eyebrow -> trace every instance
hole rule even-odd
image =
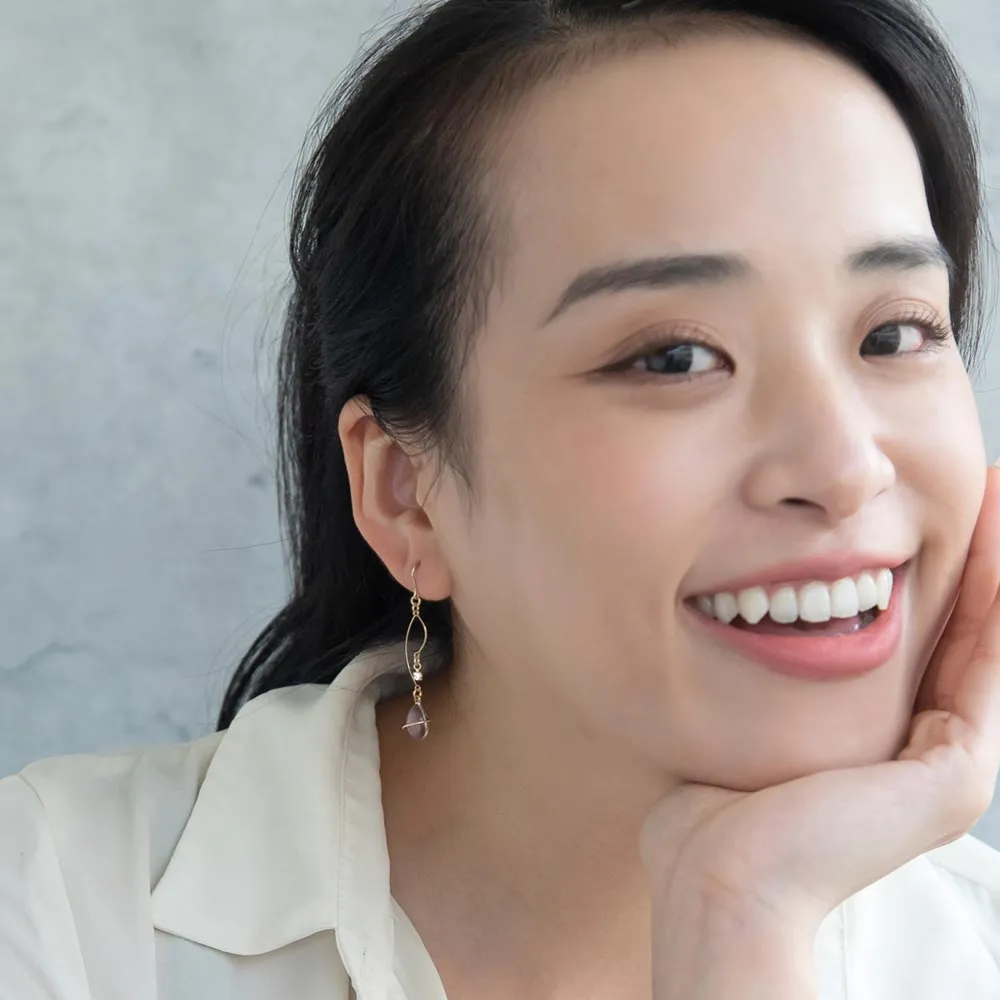
[[[600,295],[638,289],[661,289],[694,284],[724,284],[746,279],[757,273],[748,258],[739,254],[696,254],[645,258],[588,269],[574,278],[542,325],[547,325],[572,306],[586,299]],[[858,275],[882,271],[906,271],[928,267],[945,267],[952,279],[956,269],[953,259],[938,239],[923,237],[913,237],[904,239],[882,241],[859,249],[849,254],[846,260],[846,268],[850,273]]]

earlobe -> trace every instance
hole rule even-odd
[[[410,589],[412,568],[420,563],[421,594],[430,600],[446,598],[448,591],[446,582],[444,593],[436,594],[447,575],[440,563],[440,555],[434,530],[417,496],[419,461],[398,442],[384,432],[373,417],[366,399],[356,398],[346,403],[339,417],[338,429],[349,479],[355,524],[364,538],[400,584]]]

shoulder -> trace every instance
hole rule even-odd
[[[127,949],[121,963],[139,962],[140,934],[152,884],[159,878],[191,812],[203,777],[223,734],[213,734],[193,742],[112,755],[83,755],[49,758],[29,765],[20,773],[0,780],[0,995],[22,998],[77,998],[95,973],[84,961],[88,928],[98,927],[117,948]]]
[[[949,996],[972,1000],[1000,997],[1000,853],[969,833],[944,846],[924,853],[849,899],[844,907],[843,927],[847,977],[885,1000],[929,1000]]]
[[[225,733],[215,733],[187,743],[142,748],[114,754],[61,756],[35,761],[10,780],[29,787],[37,800],[36,821],[46,824],[65,864],[73,865],[82,851],[90,864],[96,855],[121,848],[123,839],[135,843],[137,837],[147,842],[151,872],[158,877],[190,813],[207,769]]]
[[[928,853],[926,857],[947,887],[964,908],[968,918],[1000,968],[1000,852],[972,835],[968,834],[955,841]]]
[[[969,888],[975,887],[987,894],[1000,898],[1000,852],[970,833],[948,844],[934,850],[925,855],[943,877]]]
[[[67,1000],[127,996],[132,1000],[188,996],[186,984],[197,982],[214,995],[229,995],[249,973],[274,983],[292,954],[314,972],[325,996],[342,996],[349,978],[359,977],[376,993],[395,961],[392,908],[381,806],[375,702],[406,675],[405,661],[394,648],[362,653],[328,685],[295,685],[261,694],[243,706],[229,729],[191,742],[109,755],[65,756],[38,761],[0,783],[0,998]]]

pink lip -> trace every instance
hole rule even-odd
[[[726,581],[701,589],[696,593],[710,595],[726,592],[734,592],[756,586],[768,587],[779,584],[799,585],[812,581],[833,582],[843,578],[857,575],[864,571],[887,568],[895,570],[904,564],[909,557],[900,557],[896,555],[851,552],[807,558],[775,565],[764,570]]]
[[[902,595],[908,576],[905,568],[896,571],[890,605],[871,625],[855,633],[833,636],[805,633],[798,635],[771,635],[735,628],[703,614],[685,601],[684,607],[711,636],[775,673],[803,679],[826,680],[855,676],[875,670],[889,660],[899,646],[903,629]]]

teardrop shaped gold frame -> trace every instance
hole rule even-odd
[[[414,680],[419,679],[414,676],[416,669],[422,668],[420,657],[428,641],[428,632],[427,627],[419,613],[415,613],[408,626],[404,640],[404,656],[409,673]],[[423,631],[423,639],[418,649],[411,655],[409,651],[409,646],[414,625],[418,621]]]

